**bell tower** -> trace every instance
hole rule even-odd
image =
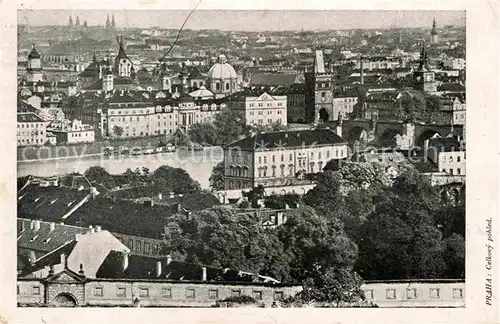
[[[28,56],[27,77],[27,81],[38,82],[38,81],[42,81],[43,77],[41,62],[41,57],[36,48],[35,44],[33,43],[32,51],[30,52]]]
[[[422,44],[420,56],[420,63],[419,67],[413,74],[413,78],[414,88],[421,91],[428,92],[436,92],[435,76],[434,72],[429,70],[428,65],[427,53],[424,44]]]

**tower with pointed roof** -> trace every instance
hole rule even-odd
[[[114,77],[110,62],[109,61],[109,57],[107,61],[108,64],[104,67],[102,79],[102,89],[104,92],[108,92],[113,90],[114,86]]]
[[[107,14],[106,25],[105,25],[108,30],[110,26],[110,18],[109,14]]]
[[[70,28],[73,27],[73,20],[71,16],[69,18],[69,26]]]
[[[76,27],[80,27],[80,21],[78,15],[76,18]]]
[[[436,92],[435,75],[433,71],[429,70],[427,52],[425,48],[424,44],[422,44],[421,48],[419,68],[413,73],[413,78],[414,88],[421,91],[428,92]]]
[[[36,49],[35,43],[33,43],[33,46],[31,51],[28,56],[27,75],[27,81],[36,82],[41,81],[43,80],[43,76],[41,62],[41,57],[37,50]]]
[[[131,77],[132,67],[132,62],[129,58],[125,52],[123,43],[123,39],[124,38],[120,37],[119,42],[119,49],[117,57],[115,59],[115,69],[117,73],[117,76],[122,77]]]
[[[116,24],[114,14],[112,15],[111,28],[114,29],[116,28]]]
[[[436,21],[434,16],[433,23],[431,32],[431,36],[430,40],[431,44],[437,44],[438,42],[438,35],[436,27]]]

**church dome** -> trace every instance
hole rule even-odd
[[[209,71],[207,75],[208,79],[228,79],[237,78],[237,75],[235,69],[228,63],[225,54],[220,54],[217,63],[212,66]]]

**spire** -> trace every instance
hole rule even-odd
[[[88,21],[84,20],[83,27],[86,27],[84,28],[88,27],[87,22]]]
[[[422,71],[427,69],[427,54],[424,43],[422,43],[421,48],[420,59],[420,63],[419,70],[421,70]]]
[[[436,25],[436,21],[434,16],[433,21],[432,29],[431,34],[432,35],[437,35]]]
[[[112,16],[112,20],[111,25],[113,29],[117,27],[116,26],[114,14]]]
[[[111,27],[110,26],[110,19],[109,14],[107,14],[106,27],[107,28]]]
[[[69,27],[73,27],[73,21],[71,15],[69,17]]]
[[[80,21],[78,15],[76,18],[76,27],[79,27],[80,25]]]

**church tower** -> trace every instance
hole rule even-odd
[[[125,52],[123,44],[123,39],[124,38],[120,37],[119,44],[119,51],[117,56],[115,59],[115,70],[117,71],[117,75],[121,77],[131,77],[132,66],[132,62],[128,57]]]
[[[80,21],[78,15],[76,18],[76,27],[80,27]]]
[[[73,26],[73,21],[71,15],[69,18],[69,27],[72,28]]]
[[[34,43],[33,42],[33,47],[31,52],[30,52],[28,56],[27,77],[27,81],[36,82],[41,81],[43,80],[43,76],[41,62],[41,57],[39,53],[37,51]]]
[[[110,19],[109,14],[107,14],[106,25],[106,29],[109,29],[110,27]]]
[[[430,40],[431,44],[437,44],[438,42],[438,34],[436,28],[436,21],[434,17],[431,33],[431,38]]]
[[[112,16],[111,27],[112,29],[116,29],[116,24],[114,14]]]
[[[414,89],[426,92],[436,92],[435,76],[434,72],[429,70],[428,66],[428,62],[427,53],[424,44],[422,44],[420,56],[420,63],[419,67],[413,74]]]
[[[108,92],[113,90],[114,84],[114,78],[112,68],[108,58],[107,64],[104,68],[102,80],[102,89],[104,92]]]

